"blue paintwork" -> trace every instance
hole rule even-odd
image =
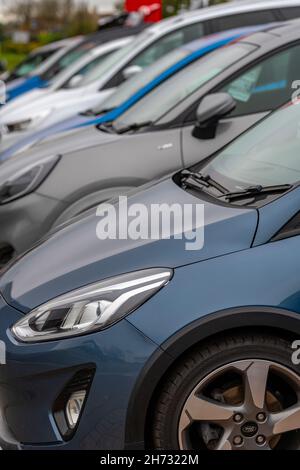
[[[16,98],[21,95],[30,91],[37,88],[42,88],[47,86],[47,82],[46,82],[38,75],[34,75],[27,78],[25,78],[20,81],[19,79],[10,83],[7,87],[6,94],[7,103],[8,102]]]
[[[167,69],[161,74],[151,81],[118,107],[104,115],[93,117],[81,114],[67,119],[22,138],[17,142],[0,154],[0,161],[5,161],[22,149],[55,134],[63,132],[76,128],[97,125],[113,121],[118,118],[141,99],[166,80],[193,62],[210,52],[226,45],[231,42],[256,31],[265,29],[271,25],[266,26],[262,26],[248,27],[235,29],[220,33],[194,41],[182,47],[183,50],[187,50],[191,53]]]
[[[5,341],[7,348],[7,366],[1,366],[0,403],[7,411],[0,428],[0,444],[5,448],[12,446],[27,449],[123,449],[125,444],[126,411],[140,377],[148,368],[149,360],[157,353],[167,356],[163,351],[165,342],[195,320],[210,318],[212,314],[229,309],[253,306],[257,307],[278,308],[282,312],[300,314],[300,289],[299,276],[300,254],[300,236],[270,243],[268,238],[276,233],[278,225],[288,221],[299,209],[300,187],[259,209],[241,208],[213,204],[195,197],[176,186],[172,179],[166,178],[132,197],[130,203],[138,202],[147,205],[159,202],[203,203],[205,211],[205,243],[203,249],[196,251],[185,251],[184,240],[162,240],[153,242],[97,241],[95,232],[98,219],[93,215],[68,226],[56,233],[22,258],[3,275],[0,281],[0,289],[7,302],[0,298],[0,338]],[[115,275],[139,269],[164,266],[174,268],[174,276],[167,286],[124,320],[104,331],[76,338],[30,345],[19,344],[11,335],[8,328],[30,309],[64,292]],[[59,392],[79,368],[91,363],[96,365],[97,370],[88,400],[75,436],[68,442],[63,442],[50,411]],[[248,325],[252,325],[252,317],[249,311]],[[226,319],[222,325],[226,330]]]
[[[6,421],[1,418],[0,444],[18,445],[17,442],[51,443],[63,448],[83,449],[100,448],[114,449],[122,447],[124,441],[126,414],[132,389],[145,363],[157,348],[155,344],[132,326],[125,320],[116,325],[113,334],[108,330],[102,334],[83,337],[79,341],[72,339],[59,346],[55,343],[44,344],[41,349],[34,345],[29,347],[18,344],[10,337],[8,330],[11,324],[20,319],[21,314],[6,305],[0,296],[0,337],[6,341],[8,366],[1,365],[0,402],[7,410],[6,416],[9,421],[9,429]],[[103,362],[103,367],[97,369],[82,422],[82,426],[70,443],[64,445],[50,412],[58,393],[72,377],[79,365],[98,363]],[[17,386],[13,391],[6,383],[18,381],[21,375],[28,393]],[[34,376],[35,380],[35,393],[28,392]],[[118,397],[119,392],[120,378],[122,383],[122,397]],[[32,362],[32,358],[38,353],[40,360]],[[107,432],[111,426],[115,427],[116,432]],[[54,379],[49,388],[49,377]],[[10,407],[11,400],[18,405]],[[20,353],[23,359],[20,363]],[[101,389],[101,396],[97,393]],[[110,394],[114,390],[114,397]],[[51,350],[51,359],[48,357]]]

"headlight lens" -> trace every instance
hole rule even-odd
[[[5,204],[22,197],[34,191],[42,183],[52,170],[57,163],[60,157],[58,156],[52,156],[24,168],[10,179],[0,186],[0,204]]]
[[[65,338],[104,329],[119,321],[137,308],[168,283],[174,273],[168,269],[148,269],[123,275],[73,291],[57,298],[35,309],[12,327],[12,333],[22,342],[37,342]]]

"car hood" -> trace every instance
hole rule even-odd
[[[0,164],[12,157],[33,147],[38,143],[42,142],[46,144],[49,141],[55,141],[57,137],[61,137],[63,137],[65,132],[90,125],[94,121],[91,117],[79,114],[77,114],[70,118],[59,122],[50,126],[37,131],[28,131],[9,134],[4,136],[2,141],[0,141]]]
[[[46,92],[38,98],[34,99],[34,102],[26,102],[22,106],[12,107],[1,115],[1,124],[8,124],[34,118],[34,117],[47,110],[52,111],[69,106],[74,106],[78,103],[83,103],[83,107],[82,111],[84,111],[84,103],[90,99],[93,103],[101,101],[101,93],[93,92],[88,92],[88,90],[79,88],[72,90],[63,90],[54,91],[50,93]],[[106,94],[103,94],[103,98],[105,98]]]
[[[52,136],[28,149],[2,162],[0,176],[0,185],[8,179],[6,178],[11,178],[16,172],[21,170],[25,164],[34,164],[43,158],[57,155],[61,156],[82,150],[88,150],[89,148],[103,144],[109,144],[122,138],[122,135],[106,133],[98,129],[94,126],[89,126],[64,132],[58,135]]]
[[[0,120],[2,121],[5,117],[6,114],[11,112],[15,112],[22,107],[28,105],[32,105],[33,101],[34,101],[43,97],[47,95],[49,92],[47,88],[38,88],[28,92],[17,97],[13,100],[7,103],[4,108],[0,111]]]
[[[7,302],[25,313],[49,300],[69,291],[100,280],[124,273],[152,267],[168,267],[172,268],[220,256],[250,247],[257,227],[258,218],[256,209],[235,208],[200,199],[176,185],[172,178],[166,178],[142,190],[132,194],[128,199],[128,205],[139,203],[149,209],[151,204],[189,204],[203,204],[205,219],[203,249],[191,250],[186,248],[187,239],[179,239],[178,232],[176,238],[152,240],[110,239],[101,240],[97,237],[96,232],[100,219],[95,213],[63,228],[51,235],[22,257],[4,272],[0,280],[0,291]],[[144,213],[140,225],[148,223],[148,215]],[[120,209],[117,199],[113,204],[117,215]]]

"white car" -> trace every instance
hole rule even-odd
[[[3,80],[10,81],[20,79],[31,74],[32,73],[38,71],[43,70],[44,64],[48,65],[48,64],[53,62],[53,56],[57,61],[61,56],[62,50],[64,54],[68,48],[73,47],[81,41],[82,36],[77,36],[53,42],[35,49],[19,64],[15,68],[13,71],[9,72],[8,71],[1,75],[0,74],[0,79]]]
[[[77,87],[69,88],[61,88],[28,104],[16,108],[11,104],[6,105],[0,112],[0,126],[10,133],[24,131],[34,131],[56,123],[77,113],[85,111],[92,106],[99,105],[103,99],[127,78],[147,66],[151,64],[172,50],[195,39],[216,32],[237,27],[278,22],[300,17],[300,0],[283,0],[279,2],[275,0],[256,3],[246,4],[237,2],[226,5],[206,8],[184,14],[164,20],[148,28],[136,37],[133,42],[111,55],[89,74],[84,77]]]
[[[80,101],[79,112],[81,109],[82,95],[78,93],[78,86],[87,74],[91,74],[100,64],[112,54],[123,47],[128,45],[132,41],[132,37],[126,37],[121,39],[108,42],[95,47],[89,51],[71,65],[61,72],[46,86],[42,88],[37,88],[16,98],[4,106],[0,119],[2,126],[2,134],[5,135],[5,126],[2,122],[2,116],[10,114],[13,118],[8,123],[13,126],[12,121],[16,120],[16,128],[14,131],[18,130],[21,138],[22,130],[21,115],[31,113],[32,122],[30,127],[34,127],[35,122],[42,127],[42,121],[50,114],[52,110],[59,110],[71,99],[76,113],[76,101]],[[49,101],[47,97],[50,95],[51,108],[48,105]],[[46,125],[51,124],[51,116]],[[54,105],[53,97],[58,98]],[[95,101],[91,101],[92,106]],[[11,135],[16,134],[13,131]]]

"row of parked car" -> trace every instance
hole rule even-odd
[[[5,363],[0,369],[1,447],[5,449],[106,449],[257,450],[300,449],[300,184],[300,99],[300,1],[275,1],[239,2],[183,14],[151,26],[113,27],[86,37],[78,37],[36,51],[6,79],[8,102],[0,110],[1,135],[0,158],[0,339],[5,348]],[[137,225],[146,228],[152,206],[201,208],[205,221],[194,220],[188,229],[173,226],[169,237],[101,237],[99,221],[106,209],[116,213],[114,232],[119,234],[124,224],[123,202],[126,194],[128,207],[144,207]],[[201,241],[197,249],[188,249],[186,241],[193,235]]]

